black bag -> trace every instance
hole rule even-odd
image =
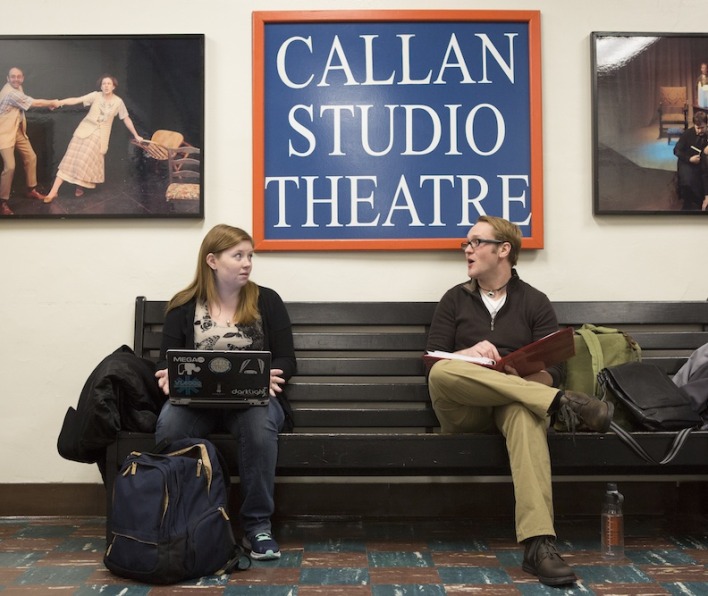
[[[198,439],[185,439],[171,444],[168,453],[133,453],[127,457],[115,481],[109,531],[109,542],[103,562],[111,572],[119,576],[153,584],[169,584],[213,574],[217,575],[250,567],[250,558],[235,541],[227,511],[228,499],[228,475],[224,474],[216,449],[209,441]]]
[[[690,399],[663,371],[653,364],[644,362],[630,362],[614,367],[603,368],[598,375],[598,381],[604,390],[603,399],[615,403],[615,412],[626,413],[624,419],[632,422],[631,428],[623,428],[614,419],[609,428],[614,432],[641,457],[651,463],[665,464],[673,460],[685,442],[691,431],[702,424],[702,419],[694,409]],[[631,434],[630,430],[679,431],[664,459],[658,461],[646,452]]]

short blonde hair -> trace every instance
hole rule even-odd
[[[487,223],[493,228],[495,239],[509,243],[511,247],[509,254],[509,260],[512,267],[516,265],[521,247],[522,237],[521,229],[515,224],[503,218],[492,216],[484,215],[479,217],[477,221]]]

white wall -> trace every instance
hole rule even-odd
[[[56,452],[56,440],[67,406],[75,405],[84,381],[99,360],[123,343],[132,345],[133,305],[135,295],[164,300],[191,280],[197,248],[205,231],[222,221],[251,229],[251,10],[430,9],[431,3],[423,0],[331,1],[212,0],[201,3],[183,0],[122,1],[100,18],[94,2],[41,0],[30,5],[17,3],[3,6],[3,34],[117,34],[204,33],[206,37],[206,215],[204,220],[0,221],[2,288],[0,292],[0,399],[2,403],[0,483],[100,482],[96,467],[62,460]],[[621,299],[674,300],[707,298],[705,217],[592,216],[590,32],[595,31],[633,31],[692,32],[708,15],[705,0],[683,0],[667,10],[666,4],[644,0],[597,0],[583,3],[564,0],[509,1],[447,0],[435,8],[464,9],[537,9],[541,11],[543,82],[545,249],[523,253],[518,267],[521,277],[546,291],[552,300]],[[404,252],[258,254],[253,279],[278,290],[285,300],[437,300],[445,289],[465,278],[460,254],[438,251]]]

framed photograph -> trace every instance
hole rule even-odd
[[[541,103],[540,15],[539,11],[394,11],[253,12],[253,148],[254,238],[257,250],[405,250],[456,249],[480,214],[502,216],[520,225],[525,248],[543,248],[543,205]]]
[[[3,220],[35,218],[203,218],[204,209],[203,170],[204,158],[204,36],[200,34],[162,35],[1,36],[2,86],[0,93],[0,156],[4,165],[0,187],[0,216]]]
[[[595,214],[624,214],[699,215],[708,213],[708,141],[705,126],[708,109],[708,34],[593,32],[591,38],[593,132],[593,165],[594,183],[593,210]]]

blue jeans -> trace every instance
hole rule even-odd
[[[239,467],[241,502],[240,515],[241,526],[246,536],[250,537],[261,532],[271,532],[271,517],[274,511],[274,490],[279,431],[283,426],[285,418],[283,410],[277,399],[271,398],[268,406],[243,409],[201,409],[172,405],[168,400],[164,405],[158,418],[155,435],[157,444],[163,440],[171,441],[182,438],[204,438],[210,433],[226,430],[236,438],[238,446],[237,458]]]

